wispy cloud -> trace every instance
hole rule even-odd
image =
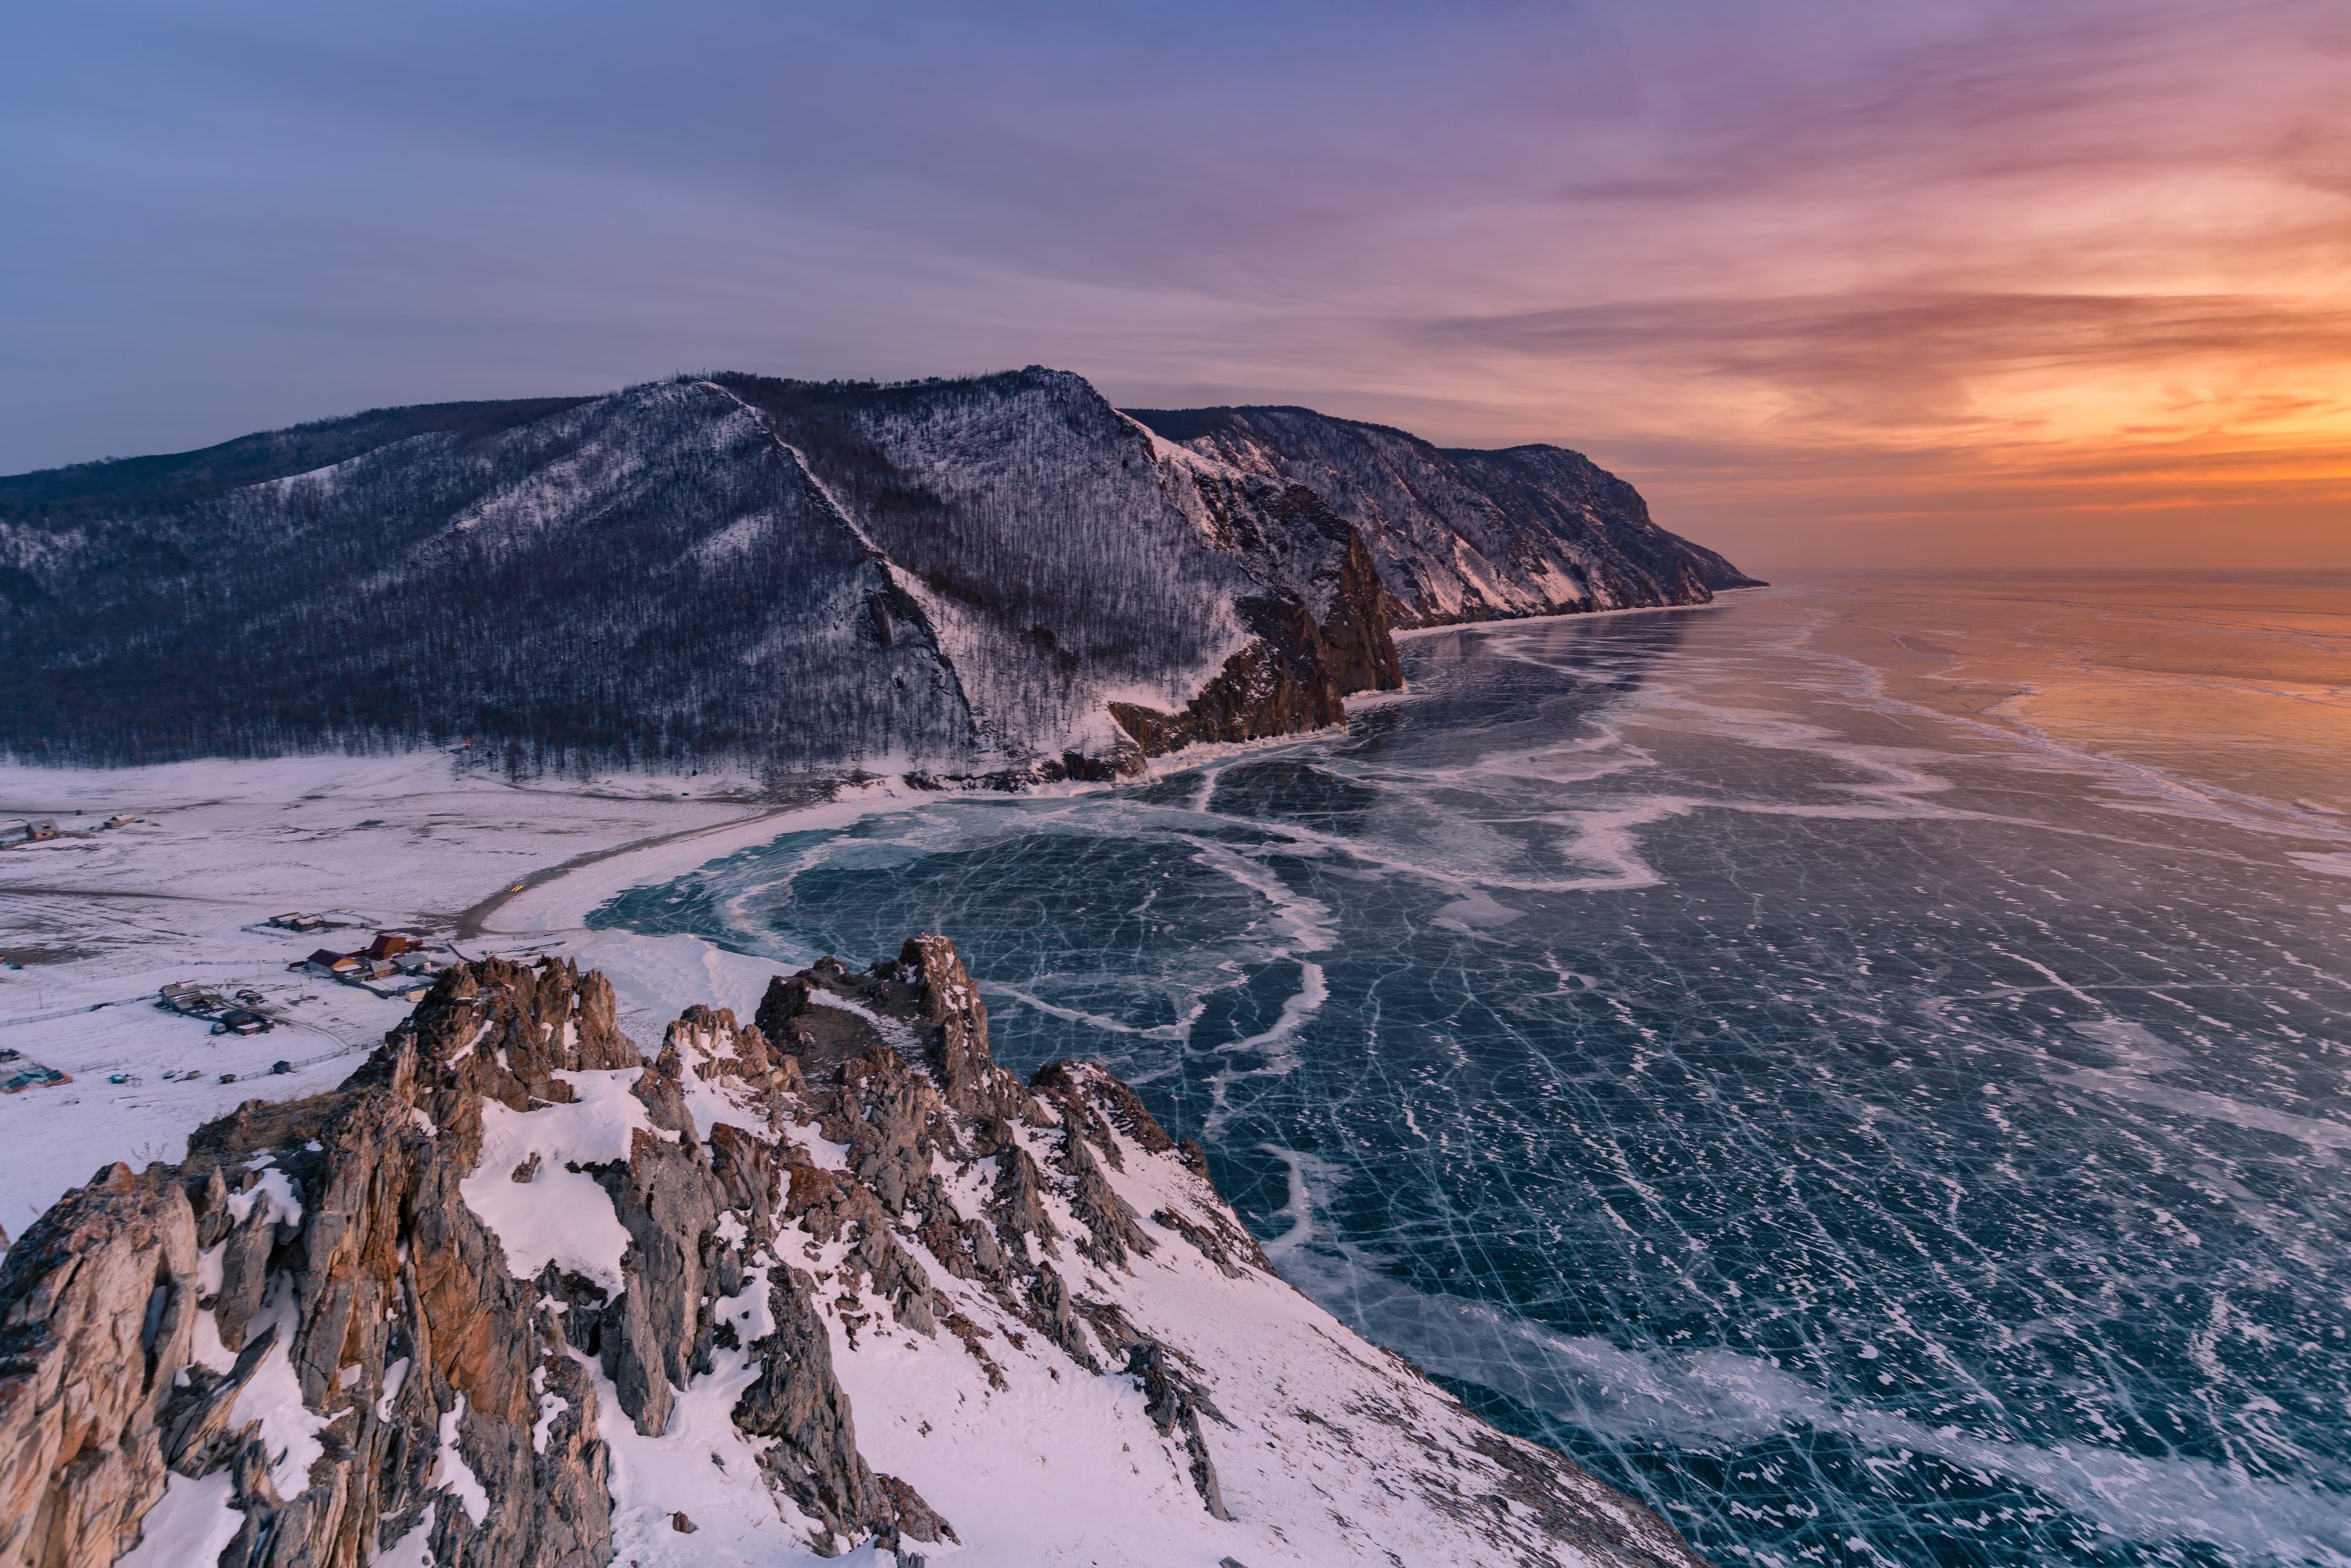
[[[1981,420],[1970,392],[1982,380],[2020,371],[2136,374],[2176,371],[2193,361],[2337,373],[2351,361],[2351,308],[2318,307],[2298,298],[2223,294],[2168,295],[1984,293],[1870,290],[1826,296],[1635,301],[1407,323],[1405,337],[1448,349],[1493,350],[1582,364],[1604,359],[1636,362],[1646,372],[1735,379],[1771,388],[1807,415],[1830,415],[1871,426],[1967,425]],[[2327,398],[2251,391],[2241,400],[2243,411],[2266,419],[2331,411]]]
[[[33,13],[0,59],[0,192],[27,239],[0,254],[0,468],[183,444],[390,399],[583,388],[714,363],[800,374],[914,374],[1047,361],[1083,371],[1128,402],[1291,400],[1407,424],[1456,443],[1559,438],[1635,471],[1664,516],[1764,560],[1857,550],[1953,554],[1952,530],[1901,518],[1976,517],[1985,538],[2037,507],[2044,552],[2098,535],[2097,507],[2137,518],[2211,502],[2213,551],[2263,526],[2281,549],[2323,548],[2332,453],[2351,443],[2351,17],[2335,0],[1594,0],[1594,4],[1082,5],[1052,0],[851,8],[423,0],[393,13],[237,0],[201,8],[120,0]]]

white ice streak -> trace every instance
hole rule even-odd
[[[2328,820],[2337,814],[2302,800],[2287,805],[2252,794],[2191,780],[2147,762],[2062,741],[2022,716],[2021,706],[2042,692],[2030,685],[1974,717],[1897,698],[1886,691],[1886,673],[1850,655],[1815,645],[1812,639],[1830,620],[1819,612],[1804,618],[1782,648],[1842,676],[1843,694],[1878,712],[1928,722],[2027,754],[2037,762],[2097,779],[2101,788],[2121,798],[2105,802],[2116,810],[2150,811],[2220,823],[2256,834],[2343,839],[2350,836]],[[2037,825],[2062,831],[2068,830],[2043,822]]]
[[[2072,1023],[2070,1030],[2114,1052],[2115,1061],[2104,1067],[2051,1065],[2049,1074],[2060,1082],[2178,1113],[2270,1134],[2296,1142],[2318,1153],[2351,1157],[2351,1125],[2326,1118],[2296,1114],[2228,1095],[2158,1082],[2155,1074],[2191,1065],[2184,1053],[2168,1045],[2143,1025],[2105,1016],[2097,1020]]]
[[[1715,1348],[1677,1353],[1627,1349],[1596,1337],[1562,1335],[1479,1301],[1413,1290],[1384,1274],[1368,1254],[1317,1234],[1315,1185],[1330,1186],[1340,1173],[1327,1162],[1269,1145],[1290,1167],[1289,1231],[1264,1245],[1286,1276],[1372,1341],[1397,1349],[1428,1372],[1488,1387],[1581,1429],[1618,1441],[1723,1454],[1802,1429],[1837,1435],[1896,1468],[1923,1454],[1974,1474],[2016,1482],[2128,1541],[2210,1541],[2257,1563],[2351,1562],[2351,1500],[2310,1484],[2252,1480],[2236,1469],[2193,1458],[2150,1457],[2077,1443],[2051,1448],[1947,1424],[1931,1426],[1879,1406],[1845,1401],[1759,1356]]]
[[[2342,877],[2351,877],[2351,852],[2288,852],[2288,857],[2304,869],[2323,874]]]
[[[1176,1026],[1141,1027],[1096,1012],[1053,1003],[1017,986],[992,984],[982,987],[983,995],[1008,997],[1027,1007],[1050,1016],[1112,1033],[1126,1034],[1143,1038],[1181,1038],[1182,1030]]]
[[[1193,847],[1195,862],[1227,877],[1260,896],[1270,908],[1276,926],[1287,942],[1286,953],[1310,953],[1328,950],[1337,939],[1333,912],[1322,902],[1290,889],[1272,869],[1224,845],[1186,835],[1177,835]]]
[[[1300,955],[1327,951],[1337,940],[1333,912],[1321,901],[1294,891],[1270,868],[1224,845],[1186,835],[1177,835],[1194,848],[1194,862],[1231,880],[1263,899],[1272,913],[1272,923],[1285,941],[1268,956],[1294,959],[1299,970],[1297,988],[1283,1001],[1275,1021],[1262,1031],[1217,1045],[1217,1052],[1227,1056],[1255,1054],[1264,1057],[1262,1065],[1248,1068],[1227,1065],[1209,1077],[1212,1103],[1203,1126],[1203,1136],[1213,1136],[1230,1114],[1228,1093],[1231,1083],[1251,1078],[1286,1076],[1298,1067],[1296,1042],[1301,1028],[1321,1010],[1330,996],[1324,967]]]

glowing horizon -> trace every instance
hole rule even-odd
[[[702,365],[804,376],[933,374],[1045,361],[1084,373],[1122,403],[1300,402],[1463,445],[1560,441],[1633,478],[1662,520],[1748,565],[2351,566],[2351,16],[2311,0],[2027,8],[1988,0],[1884,5],[1841,0],[1757,14],[1726,3],[1551,7],[1140,6],[849,11],[419,6],[394,19],[266,5],[43,14],[1,71],[10,145],[0,179],[30,238],[0,260],[10,283],[0,470],[174,448],[384,402],[592,391]]]

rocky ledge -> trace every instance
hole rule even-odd
[[[697,1006],[673,1023],[651,1061],[619,1029],[608,982],[564,963],[486,961],[453,971],[340,1090],[291,1103],[252,1103],[196,1132],[183,1164],[107,1167],[35,1223],[0,1266],[0,1568],[81,1568],[109,1563],[533,1568],[799,1562],[850,1553],[865,1562],[1269,1563],[1698,1563],[1667,1524],[1550,1452],[1488,1428],[1398,1358],[1373,1349],[1283,1283],[1209,1181],[1199,1148],[1172,1140],[1128,1088],[1099,1065],[1059,1061],[1024,1082],[991,1060],[984,1006],[950,942],[926,935],[864,972],[831,960],[770,984],[754,1023]]]

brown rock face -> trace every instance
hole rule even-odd
[[[1247,741],[1307,732],[1344,721],[1340,688],[1325,663],[1321,637],[1305,606],[1294,600],[1265,598],[1245,603],[1255,639],[1233,656],[1181,713],[1172,715],[1134,704],[1111,703],[1111,716],[1133,737],[1145,756],[1162,755],[1196,743]]]
[[[1395,645],[1387,610],[1388,597],[1361,534],[1347,527],[1328,606],[1319,624],[1326,662],[1343,694],[1401,690],[1404,685],[1401,661]]]
[[[613,1379],[623,1409],[642,1434],[656,1437],[669,1426],[674,1389],[685,1386],[694,1370],[707,1370],[707,1328],[704,1308],[711,1281],[704,1261],[709,1256],[722,1197],[703,1147],[689,1136],[682,1142],[639,1132],[633,1135],[629,1161],[603,1174],[616,1212],[632,1240],[622,1260],[623,1291],[605,1322],[602,1350],[605,1373]]]
[[[11,1568],[100,1568],[138,1541],[140,1518],[164,1490],[165,1466],[159,1423],[176,1373],[188,1360],[196,1312],[196,1226],[187,1197],[167,1176],[139,1176],[116,1164],[61,1201],[26,1230],[0,1269],[0,1563]]]
[[[1239,556],[1268,591],[1238,605],[1254,636],[1181,713],[1171,714],[1134,704],[1112,704],[1109,711],[1146,756],[1161,755],[1195,743],[1256,740],[1311,730],[1344,721],[1343,696],[1359,692],[1402,689],[1402,666],[1388,626],[1388,595],[1360,532],[1305,486],[1246,479],[1202,480],[1199,491],[1208,530],[1219,547]]]
[[[359,1565],[434,1511],[433,1550],[443,1563],[598,1568],[610,1560],[610,1508],[593,1387],[457,1187],[478,1160],[484,1097],[519,1106],[570,1094],[553,1072],[632,1065],[638,1053],[615,1027],[610,986],[559,964],[526,967],[494,960],[454,972],[342,1090],[287,1104],[252,1103],[196,1133],[183,1166],[111,1170],[59,1202],[0,1270],[0,1443],[8,1456],[0,1563],[47,1568],[107,1563],[140,1540],[140,1520],[163,1493],[166,1466],[195,1478],[226,1467],[244,1523],[222,1563]],[[256,1423],[231,1426],[236,1397],[264,1363],[282,1355],[309,1416],[324,1418],[307,1473],[282,1475]],[[479,1520],[432,1476],[444,1427],[487,1500]],[[200,1311],[238,1360],[225,1372],[192,1360]],[[218,1292],[198,1302],[199,1239],[221,1249]],[[541,1406],[534,1381],[566,1405],[534,1440]],[[298,1223],[264,1187],[263,1173],[299,1204]]]

